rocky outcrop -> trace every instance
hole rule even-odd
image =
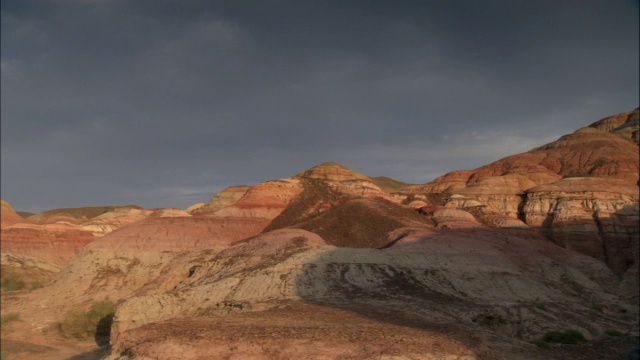
[[[498,213],[516,219],[521,212],[526,189],[536,186],[536,184],[528,178],[524,176],[516,174],[483,178],[471,185],[456,191],[449,197],[445,206],[460,208],[466,208],[484,205]]]
[[[251,218],[226,218],[194,217],[188,217],[150,218],[127,225],[95,241],[87,247],[87,251],[104,249],[116,252],[121,251],[174,252],[192,251],[213,248],[225,247],[235,241],[256,235],[268,224],[268,219],[259,222]]]
[[[563,246],[583,253],[601,260],[609,265],[620,276],[638,260],[638,199],[639,201],[638,188],[622,180],[597,178],[568,178],[551,184],[538,186],[527,190],[527,199],[523,210],[527,224],[547,229],[554,241]]]
[[[296,175],[296,177],[302,178],[323,180],[323,181],[331,183],[336,183],[344,181],[352,181],[356,180],[367,181],[372,181],[369,177],[335,162],[328,162],[315,166]]]
[[[239,185],[241,186],[232,186],[223,190],[214,196],[210,201],[205,203],[195,204],[186,210],[193,215],[210,215],[223,208],[232,205],[244,196],[251,187],[249,186]]]
[[[305,179],[320,180],[339,192],[363,197],[374,196],[382,197],[395,202],[395,197],[381,190],[378,186],[374,184],[373,180],[367,176],[357,172],[342,165],[334,162],[327,162],[314,167],[298,174],[294,178]]]
[[[638,126],[638,109],[633,112],[624,113],[603,119],[589,126],[578,130],[572,134],[563,136],[558,140],[524,153],[510,156],[474,170],[456,171],[444,175],[429,183],[408,188],[400,192],[407,196],[413,194],[444,193],[451,194],[465,192],[482,202],[479,196],[488,192],[500,195],[499,187],[506,188],[506,194],[519,193],[536,185],[548,184],[559,180],[564,177],[589,176],[619,179],[635,185],[638,181],[638,167],[639,162],[638,145],[629,133],[636,133]],[[497,177],[501,180],[485,180]],[[508,198],[504,201],[511,202]]]
[[[143,220],[147,218],[152,214],[151,210],[139,208],[119,208],[104,213],[85,221],[81,225],[82,228],[93,233],[97,237],[101,237],[125,225]]]
[[[17,214],[11,205],[7,202],[3,200],[0,200],[1,208],[1,219],[0,225],[2,228],[7,227],[13,225],[17,223],[26,222],[24,218]]]
[[[465,211],[456,209],[441,209],[433,212],[432,218],[436,224],[436,228],[447,229],[459,229],[481,227],[482,225],[475,219],[473,215]]]
[[[630,140],[634,141],[635,143],[639,143],[639,130],[640,108],[637,108],[633,111],[619,114],[602,119],[588,126],[594,128],[600,131],[616,134]]]
[[[466,187],[470,177],[473,175],[473,171],[469,170],[456,170],[458,171],[453,171],[437,178],[431,182],[426,184],[412,186],[401,191],[399,193],[408,194],[417,194],[440,193],[448,193],[465,188]]]
[[[132,205],[127,206],[104,206],[88,207],[66,208],[62,208],[54,209],[35,214],[28,217],[28,222],[36,224],[49,224],[61,221],[79,224],[89,221],[94,218],[103,214],[116,211],[126,211],[130,209],[143,209],[138,206]]]
[[[217,217],[235,217],[272,220],[280,214],[303,189],[298,179],[291,178],[264,182],[251,187],[241,198],[232,204],[222,208],[213,214]]]
[[[420,201],[430,205],[443,205],[448,208],[464,210],[470,213],[483,225],[494,227],[541,227],[557,243],[596,258],[606,263],[620,276],[637,263],[637,236],[639,228],[637,214],[639,164],[638,131],[639,109],[629,112],[605,118],[550,143],[521,154],[513,155],[471,171],[455,171],[444,175],[429,183],[405,189],[395,195],[404,203]]]
[[[24,256],[40,260],[59,267],[67,265],[76,254],[87,244],[96,239],[91,233],[82,229],[79,226],[67,223],[59,223],[42,225],[18,223],[2,229],[2,236],[1,240],[2,248],[2,253],[17,256]]]
[[[97,237],[103,236],[125,225],[141,221],[148,218],[161,217],[187,217],[192,215],[181,209],[173,208],[149,209],[122,207],[106,212],[87,221],[81,223],[82,228],[93,233]]]

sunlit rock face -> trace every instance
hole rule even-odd
[[[638,250],[638,168],[639,164],[638,131],[639,109],[619,114],[605,118],[550,143],[521,154],[513,155],[470,171],[456,171],[446,174],[427,184],[410,187],[395,194],[399,200],[408,203],[419,201],[429,204],[468,211],[484,225],[499,227],[535,227],[544,229],[546,234],[560,245],[576,250],[605,262],[619,275],[636,266]]]
[[[195,204],[185,210],[193,215],[211,215],[217,211],[225,207],[233,204],[243,197],[251,186],[231,186],[221,191],[217,194],[208,202]]]
[[[551,184],[538,186],[527,191],[527,200],[523,210],[525,214],[527,224],[548,230],[553,240],[562,246],[579,251],[607,263],[618,274],[622,274],[637,262],[638,254],[638,188],[623,180],[596,178],[567,178]]]
[[[13,208],[7,201],[1,200],[1,220],[0,225],[2,228],[10,226],[14,224],[22,222],[26,222],[24,218],[17,214]]]
[[[392,201],[396,201],[394,197],[380,189],[368,176],[364,175],[335,162],[327,162],[300,173],[294,177],[301,179],[309,179],[322,181],[337,191],[343,193],[360,196],[376,196],[385,198]]]
[[[94,235],[90,232],[83,229],[80,226],[68,223],[59,223],[42,225],[21,223],[17,223],[13,225],[2,229],[2,253],[18,256],[24,256],[40,260],[59,267],[67,265],[76,254],[86,245],[95,239]]]

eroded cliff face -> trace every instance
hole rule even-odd
[[[638,222],[638,188],[622,180],[595,178],[568,178],[551,184],[539,186],[527,190],[527,199],[523,209],[527,224],[545,229],[554,241],[564,247],[576,250],[605,262],[609,266],[620,276],[635,264],[637,267],[639,226]]]
[[[640,161],[638,143],[639,109],[619,114],[605,118],[550,143],[521,154],[514,155],[470,171],[455,171],[444,175],[429,183],[408,188],[394,194],[403,203],[409,204],[416,201],[468,211],[484,225],[492,227],[510,226],[529,226],[543,229],[547,235],[557,243],[603,261],[621,276],[628,270],[637,267],[638,243],[638,167]]]

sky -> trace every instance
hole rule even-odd
[[[183,207],[207,200],[227,186],[285,178],[326,161],[336,161],[369,176],[386,176],[409,183],[425,183],[451,170],[474,168],[554,140],[609,115],[633,110],[639,103],[639,9],[637,0],[490,1],[296,0],[233,1],[3,0],[1,4],[1,197],[19,211],[40,212],[51,208],[135,204],[145,207]]]

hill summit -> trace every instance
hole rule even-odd
[[[299,178],[318,179],[329,181],[340,181],[359,180],[372,181],[369,177],[336,162],[325,162],[300,173],[295,176]]]

